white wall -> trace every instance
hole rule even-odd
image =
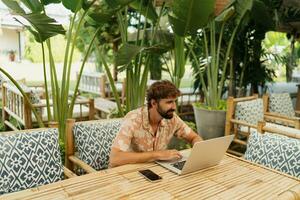
[[[16,60],[19,60],[19,53],[20,55],[19,48],[19,34],[18,30],[13,29],[9,29],[5,28],[1,27],[3,28],[0,28],[0,59],[3,60],[8,60],[8,53],[11,49],[12,50],[16,51]]]

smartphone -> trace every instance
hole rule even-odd
[[[144,170],[137,171],[144,176],[147,180],[152,181],[157,181],[162,179],[162,177],[161,177],[152,171],[148,169],[146,169]]]

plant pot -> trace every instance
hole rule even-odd
[[[197,129],[198,134],[201,135],[204,140],[219,137],[224,136],[225,128],[226,115],[226,111],[214,110],[209,110],[202,108],[196,107],[198,106],[193,105],[194,112]]]

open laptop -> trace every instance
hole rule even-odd
[[[208,140],[201,141],[194,144],[193,148],[189,151],[182,152],[182,159],[174,161],[155,161],[160,165],[180,175],[186,174],[192,172],[209,167],[219,164],[229,146],[233,139],[234,135],[230,135],[228,136],[220,137]]]

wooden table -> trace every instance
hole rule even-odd
[[[271,170],[263,168],[232,156],[226,155],[219,165],[182,176],[179,176],[153,163],[128,165],[123,166],[94,173],[31,189],[15,193],[0,196],[2,200],[17,199],[82,199],[154,199],[158,200],[163,199],[242,199],[300,199],[300,184],[299,179],[289,177]],[[158,182],[150,182],[143,178],[137,171],[146,168],[152,170],[164,178]]]

